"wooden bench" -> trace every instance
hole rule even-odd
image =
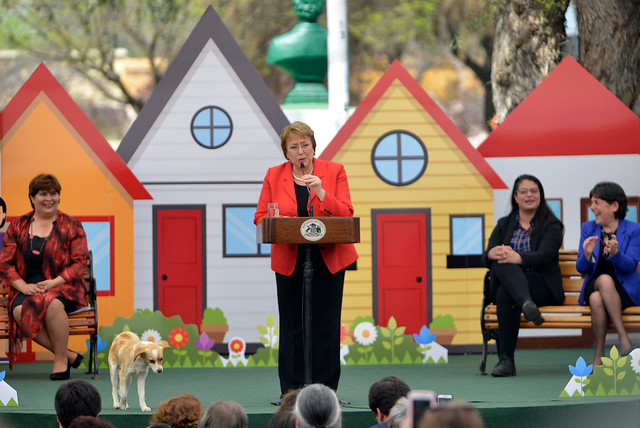
[[[561,270],[565,295],[564,304],[557,306],[539,306],[545,320],[542,325],[538,326],[521,316],[520,328],[572,329],[591,329],[591,315],[589,306],[579,306],[578,301],[584,278],[576,269],[577,251],[562,250],[559,254],[559,262]],[[482,360],[480,364],[480,374],[485,374],[488,344],[489,340],[497,340],[498,323],[495,303],[490,302],[488,287],[489,276],[488,271],[485,280],[485,291],[483,301],[481,317],[481,326],[483,342]],[[640,307],[634,306],[626,309],[623,313],[623,320],[626,327],[631,328],[640,328]]]
[[[87,290],[86,296],[87,306],[76,311],[68,315],[69,321],[69,335],[89,335],[89,348],[88,369],[87,374],[92,374],[94,379],[98,379],[97,352],[97,344],[98,326],[96,296],[96,283],[93,273],[92,253],[90,253],[88,265],[84,275],[84,283]],[[0,339],[8,339],[8,312],[7,305],[9,289],[10,286],[0,283]]]

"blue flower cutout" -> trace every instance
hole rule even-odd
[[[6,371],[2,371],[1,373],[0,371],[0,381],[1,383],[4,379],[6,374]]]
[[[414,340],[417,343],[421,345],[427,345],[431,343],[435,340],[436,337],[436,333],[432,334],[429,333],[429,328],[425,325],[421,328],[419,335],[415,333],[413,334]]]
[[[101,337],[98,334],[97,339],[97,352],[101,352],[102,351],[107,347],[108,343],[108,341],[102,341]],[[86,344],[88,349],[90,349],[90,341],[88,340],[87,339]]]
[[[593,365],[591,364],[587,366],[583,357],[579,357],[576,363],[576,366],[569,365],[569,369],[572,375],[579,377],[582,377],[590,375],[592,370]]]

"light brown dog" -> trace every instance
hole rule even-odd
[[[145,382],[149,367],[156,373],[162,373],[163,350],[171,347],[167,341],[162,340],[157,343],[140,340],[138,336],[131,332],[125,331],[117,335],[113,342],[109,351],[108,361],[112,386],[113,408],[125,410],[128,408],[127,397],[128,390],[134,375],[136,376],[139,401],[141,411],[151,411],[145,400]],[[118,398],[118,376],[120,381]]]

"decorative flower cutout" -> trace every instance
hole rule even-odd
[[[0,371],[0,381],[1,383],[4,379],[6,375],[6,371],[2,371],[1,373]]]
[[[98,334],[96,342],[97,352],[100,352],[107,348],[108,342],[109,341],[103,341],[99,335]],[[90,349],[90,341],[88,340],[87,339],[86,344],[87,348]]]
[[[579,377],[584,377],[590,375],[593,367],[593,365],[591,364],[587,366],[582,356],[580,356],[577,361],[575,366],[569,365],[569,370],[572,375]]]
[[[341,323],[340,334],[340,342],[342,343],[347,336],[348,334],[347,329],[344,323]]]
[[[365,346],[370,345],[374,343],[377,337],[377,331],[375,327],[372,323],[368,321],[364,321],[357,325],[354,331],[354,336],[356,341],[361,345]]]
[[[631,360],[631,366],[634,371],[636,374],[640,374],[640,348],[635,348],[637,349],[632,350],[630,354]]]
[[[417,343],[421,345],[427,345],[433,342],[435,342],[434,341],[436,337],[436,333],[430,334],[428,327],[424,324],[420,330],[420,334],[413,333],[414,341]]]
[[[238,354],[244,352],[245,348],[245,343],[243,339],[241,338],[235,337],[230,341],[228,346],[230,352]]]
[[[189,338],[187,331],[183,328],[177,327],[170,332],[169,337],[169,341],[171,345],[175,348],[180,349],[184,347],[188,344]]]
[[[206,350],[210,349],[214,346],[215,342],[216,341],[213,339],[209,339],[208,335],[204,331],[200,336],[199,340],[194,340],[194,343],[197,348],[201,350]]]
[[[150,342],[157,343],[162,339],[158,331],[153,329],[148,329],[142,333],[141,340]]]

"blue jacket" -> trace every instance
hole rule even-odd
[[[638,264],[640,260],[640,224],[635,223],[621,219],[616,234],[619,249],[618,253],[609,259],[615,270],[616,277],[636,306],[640,304],[640,275],[638,271]],[[591,236],[601,237],[601,227],[593,221],[583,223],[581,233],[578,258],[576,264],[577,270],[581,273],[586,275],[579,299],[579,305],[585,305],[584,296],[586,284],[590,281],[595,271],[599,259],[601,240],[597,242],[593,252],[594,261],[587,260],[584,254],[583,245],[584,240]]]

